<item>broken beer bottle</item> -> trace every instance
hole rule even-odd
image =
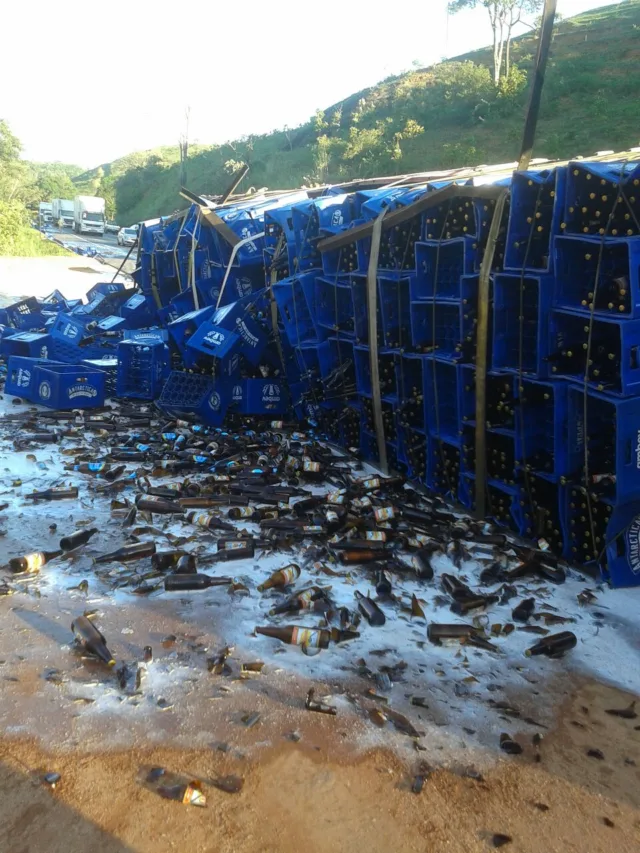
[[[75,619],[72,623],[71,628],[78,642],[90,653],[96,656],[109,666],[115,665],[115,661],[111,653],[107,647],[105,638],[95,626],[87,617],[83,615]]]
[[[327,649],[331,639],[331,631],[324,629],[307,628],[298,626],[286,626],[280,627],[264,626],[266,627],[255,627],[256,634],[272,637],[288,644],[304,646],[312,648]]]
[[[50,552],[43,551],[31,553],[23,556],[10,559],[8,563],[10,571],[17,573],[36,573],[46,564],[62,554],[62,550]]]

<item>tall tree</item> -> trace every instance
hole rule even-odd
[[[540,10],[543,4],[543,0],[450,0],[448,8],[450,13],[454,14],[458,12],[475,8],[479,5],[486,9],[490,19],[493,35],[493,69],[494,83],[497,87],[501,80],[509,76],[511,64],[511,43],[514,27],[521,22],[523,14],[532,14]]]

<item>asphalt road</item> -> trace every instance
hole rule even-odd
[[[91,246],[95,249],[99,258],[109,265],[118,268],[127,255],[131,247],[126,246],[122,247],[117,244],[117,234],[108,232],[103,235],[93,234],[77,234],[70,228],[60,228],[56,227],[47,228],[47,233],[63,243],[66,247],[73,249],[77,246],[87,247]],[[137,255],[137,247],[133,247],[123,271],[130,274],[135,267]]]

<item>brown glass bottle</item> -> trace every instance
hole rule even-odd
[[[107,647],[105,638],[101,633],[89,619],[83,615],[76,618],[72,623],[71,628],[75,636],[82,646],[90,653],[95,655],[101,660],[109,666],[113,666],[115,661],[111,653]]]
[[[44,551],[31,553],[20,557],[10,559],[8,563],[10,571],[17,573],[25,572],[26,573],[37,573],[43,565],[51,561],[62,554],[62,550],[51,552]]]
[[[142,512],[149,512],[159,514],[184,514],[184,509],[179,503],[155,497],[144,496],[139,496],[136,500],[137,509]]]
[[[564,631],[542,638],[531,647],[524,652],[527,657],[542,655],[550,657],[559,657],[576,646],[577,642],[576,635],[572,632],[568,631]]]
[[[282,587],[292,584],[300,575],[300,567],[296,564],[292,563],[275,572],[265,581],[256,588],[261,592],[268,589],[278,587]]]
[[[25,499],[34,500],[59,500],[78,497],[78,488],[74,487],[69,489],[59,488],[53,488],[38,492],[29,493],[24,495]]]
[[[174,574],[166,575],[164,582],[165,591],[190,591],[203,590],[215,586],[229,585],[234,582],[232,578],[220,576],[216,577],[199,573]]]
[[[156,545],[152,542],[143,542],[124,546],[114,551],[95,558],[95,563],[103,563],[117,561],[123,562],[132,561],[145,558],[151,556],[156,553]]]
[[[151,560],[152,566],[155,571],[164,571],[175,568],[182,557],[185,556],[185,551],[173,550],[172,551],[158,552],[152,555]]]
[[[60,549],[63,551],[68,551],[73,550],[87,543],[94,534],[98,532],[97,527],[85,530],[77,531],[70,535],[61,538],[60,543]]]
[[[277,627],[268,626],[264,627],[255,627],[256,634],[272,637],[288,644],[306,646],[312,648],[317,648],[324,649],[328,648],[331,638],[331,631],[324,629],[318,629],[295,626],[289,626]]]
[[[384,625],[386,621],[385,614],[374,601],[364,595],[355,589],[354,594],[358,602],[358,608],[362,614],[372,626],[377,627]]]

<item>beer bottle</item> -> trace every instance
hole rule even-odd
[[[173,501],[165,500],[160,498],[141,495],[136,498],[136,505],[139,511],[143,511],[160,514],[184,514],[184,508],[178,503]]]
[[[353,551],[339,551],[339,559],[342,564],[354,564],[374,562],[381,559],[383,555],[379,552],[368,550],[357,550]]]
[[[178,550],[171,550],[173,551],[157,552],[151,556],[151,562],[152,566],[155,571],[165,571],[170,569],[174,569],[177,565],[181,557],[185,556],[185,552]]]
[[[25,499],[36,500],[59,500],[78,497],[78,487],[68,488],[53,488],[38,492],[29,493],[24,495]]]
[[[468,586],[463,583],[456,577],[447,573],[443,573],[440,577],[442,587],[455,601],[461,601],[474,595],[471,591]]]
[[[527,657],[541,655],[545,655],[549,657],[560,657],[566,652],[575,647],[577,643],[577,639],[575,634],[569,631],[563,631],[540,639],[531,647],[524,652]]]
[[[16,573],[37,573],[42,566],[56,558],[62,554],[62,550],[50,552],[43,551],[31,553],[23,556],[10,559],[8,563],[10,571]]]
[[[84,463],[64,465],[64,470],[77,472],[87,474],[98,474],[106,472],[110,467],[108,463],[104,462],[84,462]]]
[[[156,553],[156,547],[154,542],[142,542],[124,546],[112,552],[96,557],[94,561],[97,564],[116,561],[123,562],[138,560],[151,556]]]
[[[421,549],[410,557],[410,562],[418,578],[428,580],[432,580],[434,576],[434,571],[431,562],[431,557],[435,552],[432,547],[427,547]]]
[[[271,588],[288,586],[296,580],[300,575],[300,568],[297,564],[292,563],[275,572],[265,581],[256,588],[261,592]]]
[[[534,612],[535,608],[535,598],[530,598],[522,601],[512,610],[512,618],[514,621],[527,622]]]
[[[189,511],[185,517],[188,522],[209,529],[214,529],[226,531],[231,531],[235,530],[235,527],[229,523],[213,515],[205,513],[199,513],[195,511]]]
[[[78,642],[90,653],[96,656],[109,666],[115,665],[115,660],[106,645],[106,641],[103,635],[87,617],[83,615],[76,618],[72,623],[71,628]]]
[[[478,633],[477,629],[472,625],[461,623],[448,624],[434,623],[430,623],[427,628],[427,638],[431,643],[439,644],[442,640],[457,639],[466,639]]]
[[[254,516],[255,511],[253,507],[249,506],[232,506],[227,512],[227,517],[235,520],[244,519],[251,520]]]
[[[278,627],[264,626],[266,627],[255,627],[255,633],[261,635],[272,637],[288,644],[304,646],[312,648],[324,649],[328,648],[331,638],[331,631],[324,629],[318,629],[295,626],[288,626]]]
[[[179,559],[175,569],[175,574],[193,574],[197,573],[197,557],[193,554],[185,554],[179,558]]]
[[[71,551],[87,543],[94,534],[98,532],[97,527],[85,530],[77,531],[70,535],[63,537],[60,541],[60,549],[63,551]]]
[[[321,587],[313,586],[309,588],[291,596],[270,610],[269,615],[278,615],[287,612],[294,612],[304,610],[314,609],[311,605],[324,599],[327,591]]]
[[[102,478],[108,482],[112,483],[120,477],[126,470],[126,465],[122,464],[108,469],[102,473]]]
[[[378,596],[390,596],[392,589],[392,584],[386,572],[382,568],[377,574],[375,590]]]
[[[375,602],[355,589],[354,594],[358,602],[358,608],[362,614],[372,626],[377,627],[384,625],[386,621],[385,615]]]
[[[452,612],[458,615],[464,615],[473,610],[482,608],[499,601],[499,596],[495,595],[484,596],[480,595],[474,595],[474,596],[454,601],[450,608]]]
[[[165,577],[164,584],[165,591],[188,591],[203,590],[214,586],[229,585],[233,583],[233,579],[229,577],[218,576],[216,577],[195,572],[197,573],[175,574],[170,574]]]

